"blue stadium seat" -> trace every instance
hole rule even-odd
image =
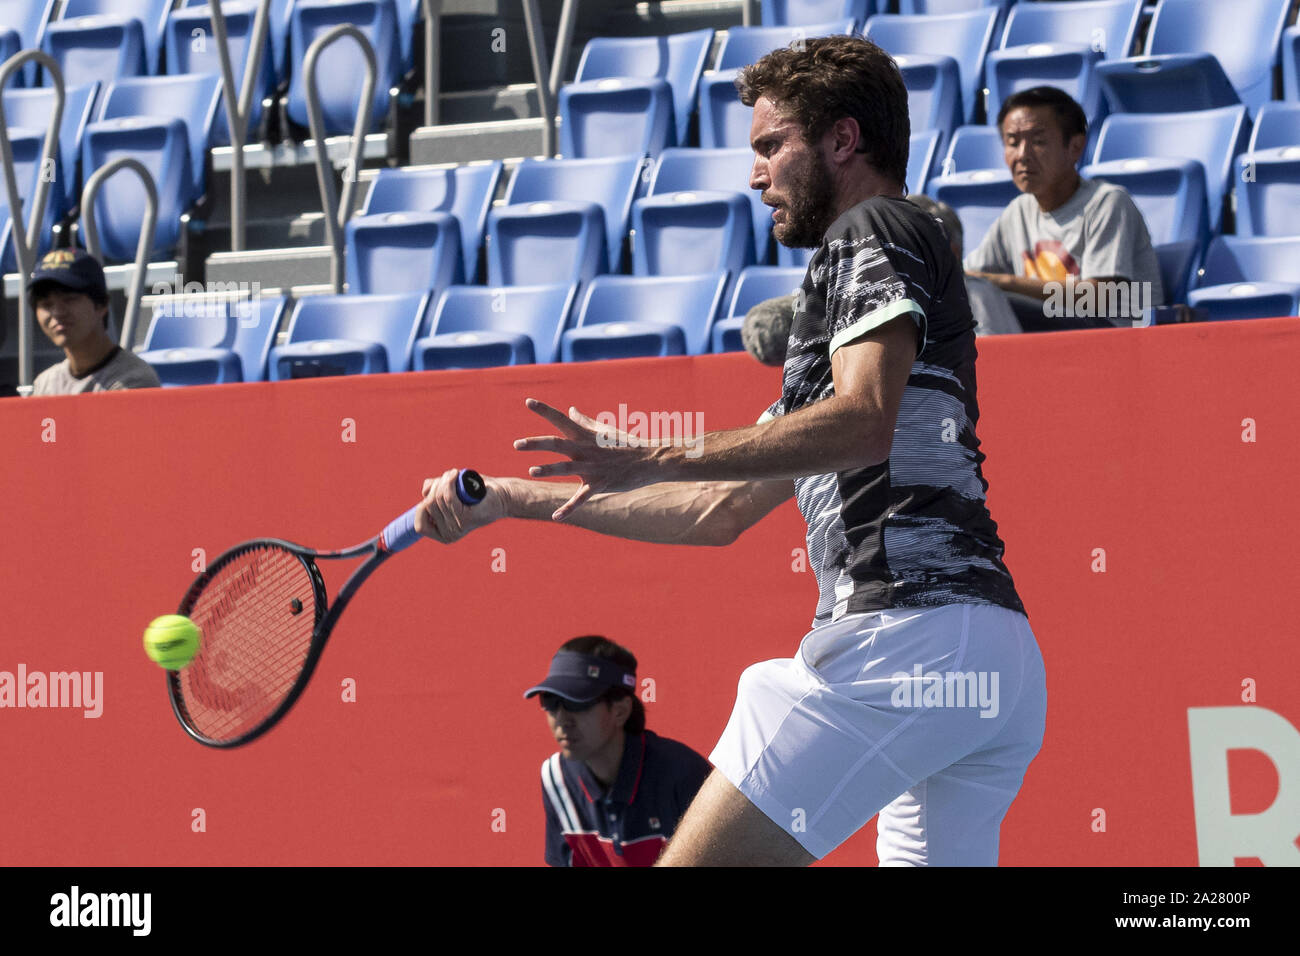
[[[1289,28],[1284,31],[1281,46],[1284,96],[1289,101],[1300,101],[1300,24]]]
[[[400,51],[401,55],[401,74],[407,73],[413,66],[414,36],[417,21],[423,21],[423,0],[396,0],[395,11],[397,18]]]
[[[989,7],[1004,9],[1015,0],[898,0],[898,12],[907,15],[944,15],[964,12]]]
[[[12,126],[7,129],[13,152],[15,180],[20,198],[25,207],[34,195],[41,175],[41,158],[44,145],[45,129]],[[12,232],[11,211],[8,207],[8,193],[4,186],[0,184],[0,265],[5,273],[17,272],[17,260]],[[41,239],[41,252],[49,249],[50,233],[54,223],[53,204],[48,202],[42,222]],[[22,219],[24,228],[28,225],[29,219],[25,214]],[[7,98],[12,91],[6,91]]]
[[[940,131],[939,148],[943,150],[952,131],[963,123],[959,64],[951,57],[942,55],[898,54],[895,58],[907,91],[911,131],[936,130]]]
[[[216,119],[224,109],[220,79],[213,74],[184,74],[175,76],[136,77],[119,80],[106,90],[100,106],[97,119],[102,122],[122,118],[173,117],[181,120],[186,126],[190,162],[192,198],[196,200],[206,192],[206,152],[213,144]],[[86,166],[85,172],[88,177],[94,169]]]
[[[726,271],[733,280],[744,267],[754,263],[753,246],[752,206],[744,195],[734,191],[699,190],[648,196],[633,203],[632,224],[633,273],[642,276],[695,275],[701,270]]]
[[[1159,265],[1166,305],[1185,304],[1190,286],[1198,265],[1201,246],[1200,240],[1187,240],[1154,245]]]
[[[761,0],[761,21],[764,26],[798,26],[823,23],[835,20],[848,18],[860,22],[877,12],[882,12],[887,0]]]
[[[855,24],[853,19],[840,19],[821,23],[797,26],[738,26],[729,28],[718,52],[715,69],[719,71],[731,70],[753,64],[773,50],[795,44],[804,39],[839,34],[851,34]]]
[[[578,285],[548,284],[544,285],[499,287],[453,286],[442,294],[430,324],[431,334],[416,340],[413,353],[413,370],[457,369],[555,362],[559,361],[560,340],[577,294]]]
[[[1144,56],[1105,62],[1097,70],[1112,111],[1162,112],[1209,109],[1239,101],[1246,104],[1253,115],[1272,95],[1273,71],[1291,0],[1234,0],[1230,4],[1214,0],[1160,0],[1148,32]]]
[[[515,171],[505,194],[505,206],[489,213],[487,230],[490,251],[493,222],[508,211],[514,228],[521,230],[526,226],[542,235],[573,235],[573,204],[594,204],[603,220],[604,247],[594,266],[596,272],[619,271],[622,265],[623,240],[627,234],[632,202],[637,192],[642,172],[642,162],[639,154],[586,159],[523,160]],[[544,283],[555,282],[557,277],[574,277],[569,281],[580,281],[584,267],[572,272],[579,262],[586,262],[587,252],[573,259],[576,248],[570,247],[569,258],[562,260],[566,265],[541,278]],[[539,263],[528,263],[528,267],[546,268],[546,259]],[[564,217],[563,221],[547,224],[552,217]],[[531,225],[520,221],[525,216],[533,218]],[[491,284],[508,284],[489,278]]]
[[[221,73],[220,57],[212,29],[210,7],[205,5],[187,7],[171,12],[165,38],[167,70],[169,74]],[[222,6],[225,21],[236,94],[241,91],[250,49],[256,6],[251,0],[225,0]],[[268,33],[253,94],[246,136],[256,133],[262,118],[264,100],[270,97],[276,85],[270,37]],[[229,145],[230,136],[225,107],[218,112],[212,145]]]
[[[851,18],[833,22],[794,27],[786,26],[734,27],[729,29],[718,54],[716,69],[702,75],[699,90],[699,126],[700,146],[707,148],[748,147],[753,110],[741,103],[735,83],[740,68],[755,62],[771,50],[796,42],[801,38],[851,33],[856,22]]]
[[[562,335],[562,357],[565,362],[666,355],[702,354],[708,351],[713,323],[720,307],[727,278],[723,273],[679,276],[599,276],[588,285],[583,295],[574,327]]]
[[[66,0],[58,20],[49,23],[45,32],[46,48],[62,67],[65,83],[79,85],[96,79],[106,83],[123,76],[159,73],[164,31],[171,0]]]
[[[97,82],[75,87],[65,87],[65,101],[59,137],[60,174],[52,185],[50,200],[55,218],[60,218],[76,205],[82,179],[80,175],[80,156],[85,130],[93,114],[99,88]],[[53,110],[54,92],[52,88],[45,87],[23,90],[6,90],[3,95],[6,118],[11,126],[44,129],[48,124]]]
[[[464,262],[464,277],[467,282],[479,282],[479,262],[487,216],[497,189],[503,166],[499,159],[451,167],[406,167],[381,169],[369,191],[361,215],[393,212],[446,212],[455,216],[460,226],[460,245]]]
[[[53,16],[56,0],[0,0],[0,30],[11,29],[19,34],[19,49],[40,49],[44,31]],[[16,80],[17,85],[30,87],[36,84],[36,65],[28,64]]]
[[[489,283],[493,285],[536,285],[556,282],[575,283],[588,281],[598,274],[608,271],[605,220],[601,207],[590,201],[538,201],[530,203],[505,206],[490,212],[486,238]]]
[[[78,86],[94,82],[106,85],[124,77],[145,75],[143,34],[138,21],[96,17],[85,17],[72,20],[58,21],[49,25],[43,39],[43,50],[53,58],[60,68],[65,84]]]
[[[999,47],[1002,51],[1034,44],[1074,44],[1101,52],[1108,59],[1128,57],[1136,39],[1142,13],[1142,0],[1039,0],[1031,3],[1017,3],[1011,7]]]
[[[951,206],[957,213],[963,225],[964,248],[969,251],[975,250],[1008,204],[1021,194],[1005,166],[1000,169],[984,169],[932,178],[927,185],[927,194]]]
[[[772,226],[771,209],[762,203],[760,191],[749,188],[749,181],[754,161],[754,153],[748,147],[733,149],[677,148],[664,151],[654,169],[648,191],[650,196],[701,190],[736,191],[745,196],[751,208],[756,261],[765,262]]]
[[[790,248],[778,243],[776,245],[777,252],[776,261],[778,267],[806,269],[812,257],[816,250],[811,248]]]
[[[726,316],[717,320],[714,325],[712,335],[712,352],[744,351],[741,330],[745,317],[749,310],[762,301],[790,294],[801,287],[806,270],[801,268],[754,265],[743,270],[736,282]]]
[[[704,75],[701,81],[699,95],[699,136],[701,148],[731,148],[748,147],[752,122],[753,108],[744,106],[734,85],[740,69],[726,69]]]
[[[120,157],[138,159],[150,173],[157,191],[157,221],[151,257],[164,254],[176,246],[181,234],[181,215],[200,198],[194,194],[187,130],[184,122],[177,118],[129,117],[89,124],[84,138],[82,166],[88,178],[97,169]],[[146,211],[146,192],[137,175],[120,169],[98,194],[95,213],[103,257],[120,262],[134,259]]]
[[[1236,194],[1237,200],[1237,234],[1245,236],[1279,236],[1300,234],[1300,102],[1268,102],[1261,108],[1252,133],[1249,151],[1237,158]]]
[[[1300,234],[1300,144],[1251,152],[1239,157],[1239,176],[1236,184],[1237,198],[1237,234],[1244,236],[1283,236]],[[1300,263],[1295,270],[1300,275]]]
[[[310,296],[297,301],[289,324],[287,344],[272,348],[268,362],[268,379],[274,381],[294,378],[354,374],[367,374],[408,370],[414,341],[431,300],[428,292],[369,295],[342,295]]]
[[[661,145],[685,144],[698,92],[699,81],[714,38],[714,31],[707,29],[685,33],[650,37],[596,37],[587,42],[578,65],[574,82],[561,91],[561,115],[567,117],[566,109],[587,126],[582,135],[569,136],[569,119],[564,124],[565,145],[561,148],[566,156],[612,155],[638,151],[626,148],[627,135],[618,137],[619,142],[607,148],[596,138],[610,121],[597,121],[596,117],[626,112],[628,104],[636,102],[662,107],[663,91],[655,80],[668,84],[673,120],[671,137]],[[640,97],[632,96],[636,89],[641,91]]]
[[[1006,169],[1005,155],[1000,131],[995,126],[962,126],[954,132],[941,169],[944,175],[981,169]]]
[[[1249,151],[1267,150],[1279,147],[1300,146],[1300,102],[1295,103],[1274,101],[1264,104],[1255,120],[1249,145]]]
[[[1213,53],[1197,52],[1156,57],[1132,58],[1098,63],[1095,72],[1108,112],[1152,113],[1210,109],[1239,104],[1242,100]]]
[[[191,75],[129,78],[117,82],[105,92],[98,122],[88,124],[83,143],[82,170],[87,179],[97,169],[120,156],[133,156],[144,164],[154,179],[158,194],[158,219],[153,252],[160,253],[172,248],[180,238],[180,216],[206,193],[206,155],[221,97],[220,81],[212,74]],[[133,259],[145,210],[145,190],[135,175],[121,171],[99,194],[96,204],[96,218],[105,257],[116,260]]]
[[[934,167],[939,155],[938,149],[941,135],[938,130],[913,131],[909,140],[909,155],[906,186],[911,193],[921,193],[925,191],[925,185]]]
[[[1200,283],[1188,296],[1188,305],[1206,309],[1211,320],[1267,317],[1297,314],[1300,310],[1300,274],[1296,264],[1300,262],[1300,236],[1276,237],[1247,237],[1219,236],[1212,241],[1207,251]]]
[[[1081,175],[1088,179],[1096,179],[1124,187],[1141,212],[1154,245],[1189,241],[1202,245],[1209,237],[1209,219],[1205,172],[1202,164],[1198,160],[1171,158],[1133,158],[1091,164],[1081,169]]]
[[[880,15],[871,17],[866,23],[864,35],[893,55],[952,56],[958,63],[961,86],[961,108],[965,123],[975,122],[979,106],[979,93],[982,87],[985,58],[992,44],[999,12],[999,7],[984,7],[967,12],[930,16]]]
[[[305,63],[307,53],[314,40],[340,24],[353,24],[366,37],[374,51],[377,71],[373,100],[369,107],[367,131],[382,125],[388,109],[389,91],[401,78],[401,58],[395,0],[296,0],[291,12],[290,29],[290,78],[287,108],[288,117],[302,128],[309,125]],[[343,135],[352,133],[366,69],[364,56],[354,39],[342,36],[325,50],[317,62],[317,80],[326,135]]]
[[[1048,43],[990,52],[986,61],[986,74],[988,87],[987,122],[995,125],[1002,103],[1009,97],[1022,90],[1047,85],[1063,89],[1080,104],[1089,123],[1094,124],[1107,110],[1095,69],[1102,58],[1101,53],[1080,45]]]
[[[989,92],[988,121],[994,124],[1000,104],[1014,92],[1039,85],[1053,85],[1065,89],[1081,104],[1090,123],[1094,123],[1105,113],[1105,104],[1094,68],[1101,58],[1126,58],[1132,47],[1141,18],[1142,0],[1053,0],[1016,5],[1011,7],[999,49],[991,51],[986,62],[986,78]]]
[[[291,15],[295,0],[271,0],[268,16],[268,39],[272,70],[277,84],[289,78],[288,52]],[[234,13],[249,9],[256,13],[257,0],[223,0],[222,9],[227,19],[228,28]],[[177,10],[197,11],[208,6],[207,0],[185,0]]]
[[[1198,160],[1204,168],[1210,232],[1221,232],[1223,200],[1230,184],[1235,156],[1246,148],[1249,126],[1245,107],[1237,105],[1202,111],[1165,114],[1112,114],[1103,122],[1093,163],[1104,163],[1118,159],[1143,158],[1151,159]]]
[[[22,38],[16,30],[0,26],[0,65],[22,50]],[[25,81],[24,71],[20,70],[9,81],[10,88],[20,87]]]
[[[452,214],[441,212],[396,212],[353,217],[345,227],[346,271],[348,292],[354,294],[397,292],[439,292],[451,285],[463,281],[463,262],[460,246],[460,225]]]
[[[582,84],[570,84],[560,89],[558,100],[558,111],[561,123],[560,153],[566,158],[601,158],[631,154],[655,157],[665,148],[677,144],[671,87],[665,81],[652,78],[607,78]]]
[[[264,381],[268,356],[280,324],[286,301],[283,296],[235,300],[200,297],[176,296],[162,300],[156,305],[143,350],[139,355],[153,367],[164,387]]]

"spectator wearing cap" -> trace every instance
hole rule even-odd
[[[992,283],[1007,294],[1025,331],[1129,324],[1145,307],[1165,304],[1158,260],[1143,216],[1125,189],[1112,184],[1082,178],[1076,168],[1087,143],[1087,118],[1078,103],[1060,88],[1043,86],[1017,92],[1004,101],[997,116],[1007,165],[1021,194],[1005,209],[979,245],[965,260],[966,271]]]
[[[976,324],[975,332],[976,336],[1019,333],[1023,330],[1005,296],[986,280],[967,273],[965,277],[965,285],[971,312]],[[951,206],[923,194],[910,194],[907,199],[928,213],[938,221],[948,239],[953,252],[960,263],[963,256],[964,230],[958,214]]]
[[[94,257],[81,249],[60,249],[49,252],[40,261],[26,287],[40,328],[52,342],[64,351],[67,358],[37,375],[32,395],[43,396],[160,386],[160,379],[147,363],[113,341],[108,334],[108,292],[102,267]]]
[[[548,727],[561,749],[542,764],[541,772],[546,820],[545,860],[551,866],[650,866],[657,860],[679,820],[712,768],[706,759],[682,743],[659,736],[645,728],[645,707],[637,695],[636,659],[630,652],[601,636],[584,636],[567,641],[554,656],[545,680],[525,692],[525,698],[539,696]]]

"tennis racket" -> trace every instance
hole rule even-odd
[[[390,523],[379,535],[359,545],[339,551],[318,551],[275,538],[246,541],[222,553],[191,585],[177,612],[190,618],[202,630],[201,650],[185,668],[167,673],[168,691],[174,713],[189,736],[210,747],[229,748],[246,744],[265,733],[286,715],[307,685],[332,630],[352,597],[380,564],[420,539],[414,521],[422,503]],[[329,606],[323,578],[315,562],[321,559],[346,559],[368,555],[342,586],[333,604]],[[464,504],[472,506],[483,500],[487,488],[478,473],[465,469],[457,477],[456,494]]]

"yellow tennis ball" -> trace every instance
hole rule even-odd
[[[202,636],[199,628],[188,617],[172,614],[156,618],[146,628],[143,641],[145,650],[150,659],[169,670],[178,670],[188,665],[198,652]]]

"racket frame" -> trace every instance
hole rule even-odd
[[[312,580],[316,611],[308,653],[297,679],[285,698],[269,716],[247,733],[229,740],[218,740],[207,737],[192,725],[184,700],[180,670],[168,671],[166,677],[169,697],[174,715],[191,738],[204,745],[218,749],[229,749],[252,742],[276,725],[294,705],[309,681],[338,618],[362,584],[388,558],[414,543],[420,537],[414,530],[414,516],[421,506],[417,505],[392,522],[379,534],[365,542],[342,550],[319,551],[281,539],[253,539],[236,545],[221,554],[191,585],[181,603],[178,613],[187,617],[207,585],[224,566],[247,552],[257,548],[274,547],[289,552],[302,561]],[[323,577],[315,561],[354,558],[367,554],[371,555],[345,581],[331,605],[328,600]],[[457,495],[467,505],[477,504],[487,492],[482,479],[476,472],[466,469],[458,476]]]

